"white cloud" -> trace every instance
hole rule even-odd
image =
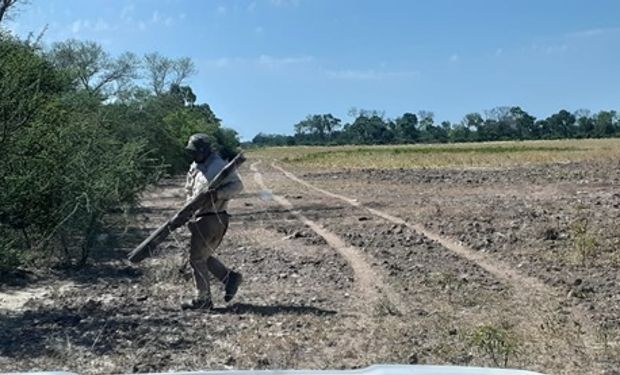
[[[262,54],[264,55],[260,55],[256,61],[259,65],[270,68],[276,68],[289,65],[305,64],[314,61],[314,58],[310,56],[290,57],[275,57],[268,55]]]
[[[210,67],[221,68],[227,68],[236,65],[248,64],[253,61],[250,59],[235,57],[221,57],[219,58],[206,60],[206,65]]]
[[[459,61],[460,61],[460,57],[459,55],[455,53],[456,54],[452,54],[449,59],[451,61],[449,62],[455,63]]]
[[[255,66],[256,67],[273,69],[297,65],[308,64],[316,60],[311,56],[276,57],[264,54],[257,57],[251,58],[227,57],[222,57],[220,58],[207,60],[205,63],[208,67],[217,68],[228,68],[237,65],[241,65],[245,67]]]
[[[535,52],[541,52],[548,55],[558,53],[564,52],[568,50],[568,46],[566,43],[556,44],[548,44],[544,43],[542,44],[534,43],[531,45],[531,49]]]
[[[95,21],[91,21],[87,19],[80,19],[76,20],[71,24],[69,28],[72,33],[76,34],[82,32],[106,32],[116,30],[118,26],[112,25],[101,18],[99,18]]]
[[[151,20],[151,22],[156,23],[158,23],[161,19],[161,15],[160,17],[159,11],[155,10],[152,15]]]
[[[415,71],[388,71],[371,69],[363,70],[346,69],[344,70],[335,70],[337,71],[330,70],[326,71],[326,74],[329,78],[342,80],[363,81],[377,81],[391,79],[409,79],[419,77],[419,72]]]
[[[116,28],[112,26],[111,25],[100,18],[98,18],[94,25],[92,29],[95,31],[101,32],[102,31],[110,31]]]
[[[215,60],[211,62],[215,67],[222,68],[228,67],[231,63],[230,59],[223,57],[225,58],[220,58]]]
[[[78,19],[72,23],[70,28],[72,33],[79,33],[83,31],[92,30],[91,22],[88,20]]]
[[[136,24],[139,30],[146,30],[147,26],[147,23],[158,25],[164,25],[167,27],[171,26],[175,24],[175,17],[171,16],[165,18],[160,14],[159,10],[155,10],[152,14],[150,20],[139,20]],[[185,18],[186,15],[184,13],[178,16],[182,19]]]
[[[595,28],[584,30],[573,32],[566,34],[566,36],[574,38],[586,38],[599,36],[614,33],[620,33],[620,27],[612,27],[608,28]]]
[[[562,44],[558,45],[551,45],[546,47],[545,49],[545,53],[550,54],[558,52],[563,52],[567,50],[568,49],[568,45],[566,44]]]
[[[121,11],[120,16],[121,20],[126,21],[131,21],[133,18],[133,14],[135,9],[135,5],[134,4],[131,4],[124,6]]]
[[[222,69],[229,68],[235,65],[247,64],[251,60],[239,58],[221,57],[214,59],[207,60],[203,63],[207,68],[211,68]]]
[[[79,33],[82,28],[82,20],[77,20],[73,22],[71,26],[71,31],[74,33]]]
[[[296,6],[300,5],[301,0],[270,0],[270,3],[275,6],[277,7],[284,6]]]

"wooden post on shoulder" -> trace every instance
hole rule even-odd
[[[128,255],[128,259],[133,263],[137,263],[145,259],[153,254],[156,247],[167,238],[170,233],[190,220],[195,211],[201,207],[209,196],[211,190],[215,189],[246,160],[240,152],[218,173],[198,195],[184,205],[176,214],[157,229]],[[177,218],[174,223],[172,218]]]

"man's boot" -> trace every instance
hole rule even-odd
[[[230,271],[228,275],[227,279],[225,283],[225,301],[230,302],[234,298],[243,279],[241,274],[237,272]]]
[[[201,296],[182,302],[181,306],[183,310],[210,310],[213,308],[213,304],[211,298],[206,296]]]

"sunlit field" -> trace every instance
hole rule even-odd
[[[607,161],[620,159],[620,139],[589,139],[585,140],[561,140],[539,141],[471,143],[424,145],[374,146],[296,147],[275,147],[248,151],[249,156],[272,159],[310,169],[360,169],[364,168],[379,169],[420,168],[496,168],[585,161]]]

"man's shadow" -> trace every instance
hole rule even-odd
[[[243,303],[237,303],[232,305],[224,307],[216,307],[211,310],[215,313],[230,314],[239,314],[237,315],[251,314],[263,316],[270,316],[286,314],[297,315],[304,315],[327,316],[334,315],[338,312],[331,310],[327,310],[311,306],[281,305],[258,305]]]

